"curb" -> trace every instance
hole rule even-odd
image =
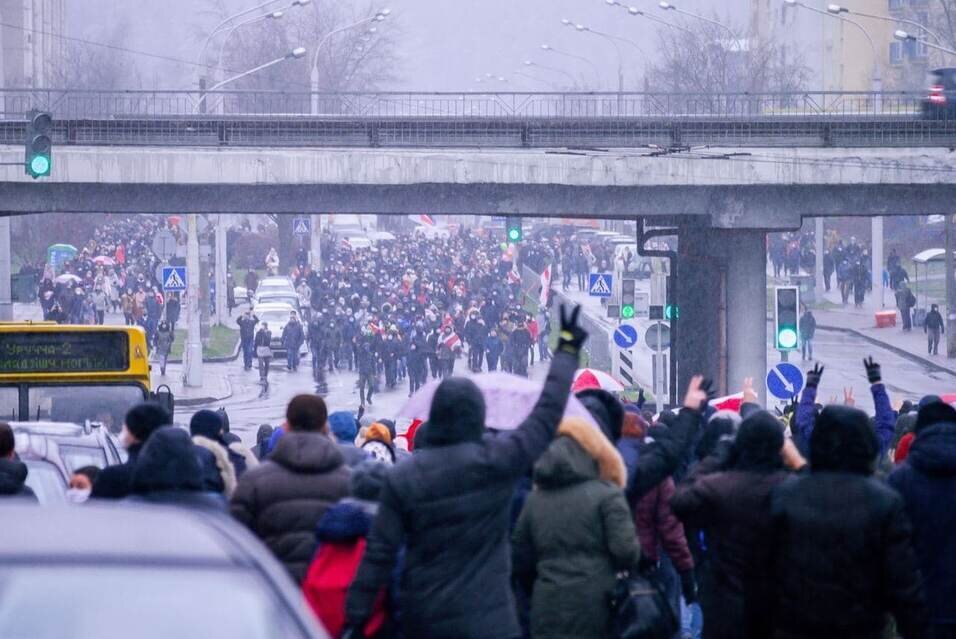
[[[934,372],[945,373],[956,375],[956,368],[951,368],[943,366],[936,362],[868,335],[855,329],[818,324],[817,329],[853,335],[874,345],[883,348],[892,352],[899,356],[927,367]]]
[[[175,406],[192,407],[206,404],[210,404],[225,401],[229,399],[233,396],[233,389],[231,384],[228,379],[224,379],[225,383],[228,387],[228,391],[225,395],[218,397],[205,397],[187,398],[181,399],[177,397],[175,400]]]
[[[204,363],[225,363],[235,361],[238,359],[240,352],[241,340],[237,340],[232,356],[226,356],[210,358],[203,358]],[[183,363],[183,359],[169,359],[167,363],[181,364]]]

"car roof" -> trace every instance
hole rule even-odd
[[[33,505],[6,505],[2,507],[4,525],[0,527],[0,565],[8,558],[24,559],[33,557],[46,559],[67,556],[74,560],[111,558],[149,561],[185,561],[230,564],[240,563],[242,554],[231,537],[221,531],[227,524],[211,522],[214,517],[226,520],[226,516],[206,515],[186,508],[158,507],[126,501],[115,505],[85,504],[81,507],[41,507]]]
[[[291,313],[296,309],[286,302],[262,302],[255,305],[252,312],[280,312]]]
[[[292,282],[288,278],[271,276],[272,277],[266,277],[259,281],[258,286],[273,287],[285,286],[292,287]]]
[[[86,434],[82,425],[70,422],[37,421],[31,422],[9,422],[9,424],[15,432],[24,432],[37,435],[70,436],[80,436]]]

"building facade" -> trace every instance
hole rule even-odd
[[[0,88],[27,88],[55,86],[60,79],[56,72],[61,69],[65,53],[65,0],[0,0],[0,72]]]

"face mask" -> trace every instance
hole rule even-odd
[[[86,502],[89,498],[91,493],[91,489],[68,488],[65,494],[66,500],[70,503],[78,504]]]

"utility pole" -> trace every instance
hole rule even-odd
[[[884,218],[880,216],[872,217],[871,228],[872,288],[873,302],[874,308],[882,308],[884,304],[883,277],[883,243],[884,239],[883,224]]]
[[[310,246],[312,270],[318,274],[321,272],[321,262],[322,258],[321,251],[321,214],[313,214],[311,217],[311,227]]]
[[[203,355],[201,339],[200,316],[200,288],[199,243],[197,223],[197,214],[191,213],[186,215],[187,221],[187,336],[185,356],[184,384],[188,387],[201,387],[203,383]]]
[[[215,282],[216,294],[215,303],[217,323],[222,326],[226,325],[228,312],[227,283],[228,264],[227,251],[227,222],[232,220],[230,214],[217,214],[215,232]]]
[[[954,214],[946,214],[945,219],[945,264],[946,274],[945,278],[946,294],[945,298],[946,350],[948,358],[956,358],[956,320],[956,273],[954,273],[954,264],[953,253],[955,240],[954,233]]]
[[[13,317],[12,290],[11,282],[12,274],[11,235],[11,218],[3,215],[0,219],[0,321],[11,321]]]
[[[814,235],[815,253],[815,302],[818,304],[824,301],[825,286],[824,281],[824,266],[825,244],[824,237],[825,233],[824,218],[820,217],[814,219],[815,227]]]

